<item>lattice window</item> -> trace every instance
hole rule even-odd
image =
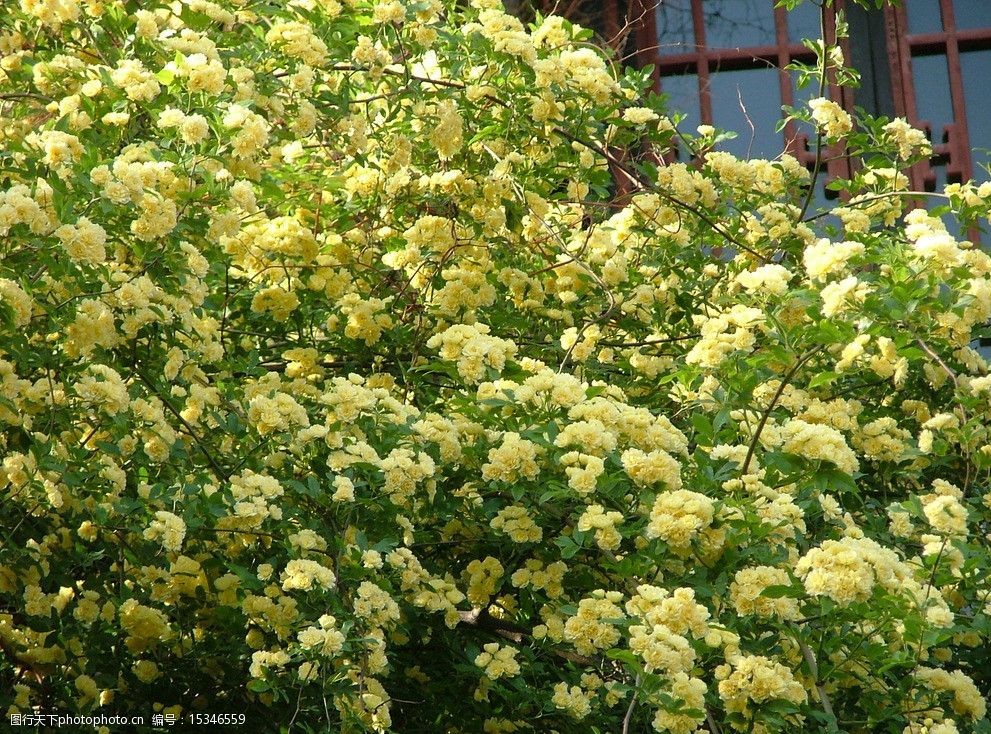
[[[991,115],[985,98],[987,81],[991,74],[991,3],[986,0],[909,0],[901,8],[887,8],[888,42],[895,112],[928,131],[934,145],[934,159],[915,165],[911,173],[913,187],[933,190],[945,182],[957,182],[973,177],[980,181],[990,179],[986,169],[979,164],[988,160],[991,143]]]
[[[640,37],[640,61],[656,65],[659,89],[670,96],[672,108],[688,114],[684,125],[690,130],[702,123],[738,132],[740,136],[722,147],[742,157],[775,157],[783,148],[811,167],[814,163],[814,151],[809,150],[808,134],[790,122],[780,134],[773,132],[782,105],[798,105],[819,94],[816,88],[797,89],[794,76],[783,68],[793,61],[814,62],[814,55],[800,43],[802,38],[820,36],[819,8],[807,3],[790,12],[774,7],[774,0],[661,0],[646,21]],[[827,150],[829,174],[847,175],[846,161]],[[831,85],[827,94],[849,108],[854,103],[848,90]],[[826,38],[835,38],[835,17],[831,11],[826,15]],[[642,49],[651,49],[650,58]]]
[[[636,41],[639,63],[655,65],[659,90],[670,95],[672,108],[686,113],[686,130],[704,123],[739,132],[739,138],[722,146],[740,156],[767,157],[785,149],[811,167],[815,163],[807,134],[790,122],[780,136],[773,132],[781,105],[798,105],[815,95],[818,90],[797,90],[785,66],[793,60],[811,62],[814,56],[799,43],[803,37],[819,37],[819,8],[806,2],[792,12],[774,8],[774,0],[632,0],[625,5],[627,18],[641,18]],[[991,157],[991,114],[983,97],[991,71],[991,0],[909,0],[874,14],[840,0],[834,6],[846,10],[851,20],[852,42],[845,42],[844,51],[867,76],[862,90],[840,89],[830,84],[829,96],[850,110],[858,103],[876,114],[898,115],[929,131],[934,144],[934,159],[915,165],[910,173],[913,187],[932,190],[947,182],[991,178],[982,164]],[[849,176],[849,164],[837,149],[824,152],[829,176]],[[826,39],[835,37],[835,8],[826,16]],[[690,153],[683,149],[676,153],[684,160]]]

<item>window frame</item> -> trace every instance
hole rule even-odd
[[[991,50],[991,28],[957,29],[954,0],[939,0],[943,28],[942,32],[909,33],[908,9],[903,5],[898,7],[886,6],[887,43],[895,114],[906,118],[913,125],[927,131],[933,144],[934,154],[932,160],[919,162],[912,167],[909,175],[913,187],[920,190],[934,191],[936,183],[935,166],[945,165],[947,182],[956,183],[972,179],[974,171],[970,155],[971,148],[961,61],[961,52]],[[928,120],[919,117],[911,59],[922,56],[945,56],[954,121],[939,131],[939,139]]]
[[[652,65],[655,88],[664,93],[664,77],[695,73],[698,82],[699,118],[703,124],[713,124],[713,102],[710,87],[711,76],[722,71],[771,68],[777,72],[781,104],[794,106],[795,98],[791,74],[783,68],[793,61],[815,62],[815,54],[800,43],[793,42],[789,36],[787,21],[788,11],[780,7],[773,9],[775,29],[775,44],[734,48],[711,47],[707,45],[703,0],[690,0],[695,50],[687,53],[660,54],[656,18],[652,3],[648,6],[645,0],[634,0],[631,4],[631,14],[642,18],[637,31],[637,61],[643,66]],[[794,121],[788,121],[782,132],[783,150],[811,169],[816,166],[816,153],[807,133],[801,131]],[[832,146],[821,153],[825,179],[851,176],[850,162],[843,154],[842,146]],[[838,86],[831,77],[828,84],[828,96],[847,110],[852,110],[854,101],[851,89]],[[826,40],[834,43],[836,35],[835,10],[829,10],[825,17]],[[845,38],[840,44],[845,54],[850,55]],[[844,9],[845,0],[838,0],[837,9]]]

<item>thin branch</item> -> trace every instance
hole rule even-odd
[[[953,382],[955,394],[958,391],[960,386],[957,374],[920,336],[915,335],[917,344],[922,348],[929,357],[935,361]],[[970,470],[971,466],[970,457],[970,451],[965,447],[964,453],[965,457],[966,474],[964,480],[964,492],[968,489],[970,481]],[[963,424],[967,424],[969,420],[968,414],[962,403],[958,399],[957,406],[960,412],[960,417]]]
[[[31,93],[5,93],[0,95],[0,100],[29,99],[33,99],[47,103],[54,101],[50,98],[39,94]]]
[[[916,337],[917,344],[925,351],[928,356],[934,360],[951,379],[955,387],[958,386],[958,378],[956,372],[946,364],[946,363],[921,337]]]
[[[190,436],[194,441],[210,465],[215,478],[222,482],[226,482],[229,476],[221,467],[189,423],[170,403],[159,394],[155,385],[139,370],[135,369],[134,373],[141,381],[145,383],[155,396],[159,398],[168,411],[181,422]]]
[[[474,628],[490,632],[518,644],[522,642],[525,637],[532,637],[532,631],[506,620],[502,620],[491,616],[486,609],[475,608],[469,611],[459,611],[458,614],[460,622]],[[590,658],[571,651],[554,649],[553,654],[570,662],[584,666],[594,665],[595,661]]]
[[[720,227],[717,222],[706,216],[701,209],[681,201],[662,189],[638,172],[632,170],[608,151],[591,141],[582,139],[563,129],[555,126],[552,130],[571,142],[581,145],[596,153],[611,163],[634,183],[646,188],[666,201],[691,213],[729,242],[763,262],[768,262],[766,258],[736,238],[729,232]],[[435,79],[409,74],[408,79],[440,86],[464,90],[467,86],[464,82],[442,79]],[[351,71],[368,71],[361,67],[350,64],[335,64],[332,70]],[[506,102],[490,95],[483,95],[485,99],[506,108],[509,106]],[[407,77],[405,73],[392,69],[385,69],[384,73],[388,75]]]
[[[608,151],[594,143],[578,137],[561,128],[555,127],[553,131],[571,142],[580,144],[604,158],[611,163],[634,183],[645,188],[674,206],[679,207],[691,213],[729,242],[762,262],[768,262],[768,259],[739,240],[706,215],[697,207],[681,201],[662,189],[638,172],[632,170]]]
[[[950,200],[948,195],[936,192],[929,192],[914,190],[907,190],[905,191],[895,191],[882,193],[848,202],[845,208],[850,208],[858,206],[862,204],[869,204],[881,200],[894,197],[930,197]],[[802,220],[804,224],[833,214],[833,210],[829,210],[811,215]]]
[[[783,378],[771,400],[762,415],[752,438],[744,461],[741,468],[741,475],[745,475],[747,472],[761,434],[772,411],[783,393],[785,388],[800,368],[815,355],[824,349],[826,345],[819,345],[800,358]]]
[[[622,734],[629,734],[629,727],[632,719],[632,715],[637,701],[639,692],[638,688],[641,681],[641,676],[639,673],[635,679],[633,695],[623,720],[622,730]]]
[[[710,708],[707,706],[705,707],[706,717],[706,721],[711,734],[721,734],[721,731],[713,716]]]
[[[668,337],[656,339],[645,339],[640,341],[628,342],[619,342],[601,341],[597,343],[602,346],[616,348],[629,348],[654,345],[696,339],[700,338],[701,334],[688,334],[688,335]]]
[[[839,727],[828,696],[825,691],[824,687],[819,680],[818,667],[813,652],[804,641],[798,639],[799,646],[808,665],[824,712],[830,720],[832,730],[837,731]]]
[[[810,183],[797,221],[803,221],[813,198],[819,172],[822,164],[823,142],[822,128],[818,124],[816,128],[815,161]],[[821,64],[818,95],[821,99],[825,95],[828,64],[826,33],[826,5],[824,1],[820,6],[820,28],[822,45],[821,50]]]
[[[751,157],[753,145],[755,141],[757,132],[754,123],[750,117],[745,105],[740,87],[738,85],[737,90],[738,103],[744,118],[748,125],[751,131],[751,135],[747,150],[747,159]]]

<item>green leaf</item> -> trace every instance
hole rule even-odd
[[[766,587],[761,591],[760,596],[768,598],[799,598],[803,596],[804,589],[800,586],[790,585],[771,585]]]
[[[840,377],[840,373],[826,371],[818,374],[809,380],[808,387],[810,390],[830,384]]]
[[[632,651],[626,649],[614,648],[605,651],[606,657],[616,661],[624,662],[633,667],[638,668],[641,666],[640,661]]]
[[[576,555],[581,548],[573,541],[571,537],[562,535],[555,540],[555,543],[560,549],[562,559],[569,559]]]

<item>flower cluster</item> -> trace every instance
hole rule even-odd
[[[0,505],[9,516],[0,558],[0,703],[10,715],[50,709],[86,715],[145,706],[180,717],[213,705],[324,731],[829,731],[973,734],[987,730],[991,497],[991,364],[981,342],[991,318],[991,256],[974,240],[991,215],[991,183],[952,183],[936,198],[910,189],[932,145],[903,119],[872,118],[820,97],[788,114],[821,159],[842,151],[853,160],[834,208],[817,207],[823,173],[786,154],[762,160],[735,156],[712,125],[689,131],[651,90],[651,78],[590,45],[591,32],[553,13],[526,25],[494,0],[180,0],[21,0],[0,6]],[[836,43],[815,43],[800,74],[832,90],[853,78]],[[693,158],[673,161],[674,144]]]

